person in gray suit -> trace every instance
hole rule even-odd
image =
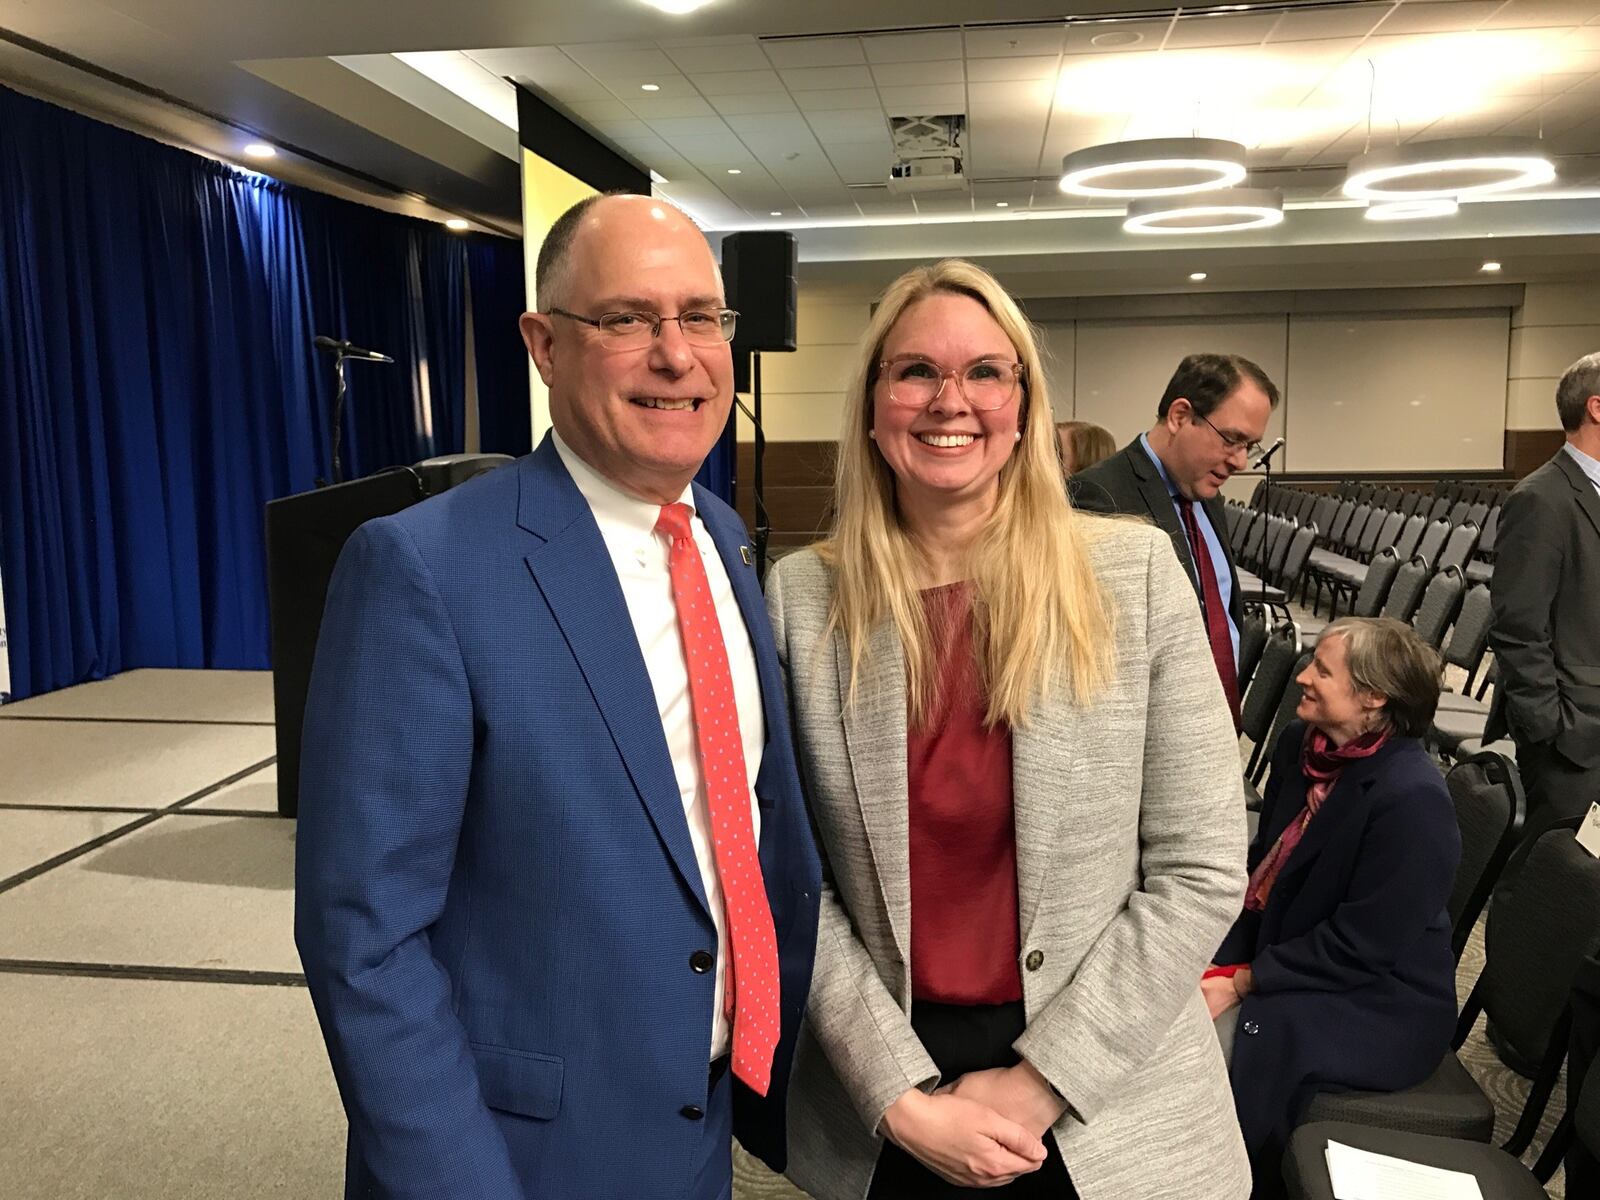
[[[1567,442],[1555,456],[1517,485],[1502,505],[1496,566],[1491,582],[1492,622],[1489,641],[1499,667],[1497,694],[1485,732],[1485,743],[1509,735],[1516,741],[1518,766],[1529,797],[1529,827],[1583,814],[1592,803],[1600,802],[1600,353],[1593,353],[1569,366],[1558,384],[1556,401]]]
[[[790,1094],[788,1175],[819,1200],[963,1196],[977,1188],[1063,1200],[1235,1200],[1250,1192],[1249,1167],[1198,978],[1241,903],[1246,838],[1236,746],[1192,598],[1168,537],[1145,524],[1074,514],[1062,489],[1046,387],[1034,335],[1009,295],[983,270],[955,260],[913,270],[890,287],[869,326],[847,402],[830,537],[777,563],[767,582],[768,605],[787,676],[799,763],[823,851],[824,877],[817,963]]]

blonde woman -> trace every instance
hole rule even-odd
[[[825,879],[816,971],[789,1101],[789,1176],[819,1200],[966,1195],[971,1187],[1083,1200],[1243,1198],[1250,1180],[1223,1063],[1196,980],[1241,902],[1245,829],[1236,746],[1226,705],[1171,540],[1147,526],[1075,514],[1066,503],[1035,336],[1014,303],[988,273],[958,260],[911,271],[888,289],[865,336],[839,450],[835,526],[827,541],[784,559],[768,579],[768,605],[787,673],[800,762],[824,853]]]

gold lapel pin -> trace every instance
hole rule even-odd
[[[747,545],[741,545],[739,549],[742,561],[748,567],[754,565],[751,548]]]

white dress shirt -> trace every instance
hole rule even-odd
[[[626,494],[594,470],[553,433],[556,452],[591,508],[620,582],[636,637],[650,678],[717,938],[714,1003],[709,1056],[714,1059],[729,1051],[732,1030],[723,1010],[727,935],[723,901],[711,837],[707,797],[695,739],[687,666],[670,582],[668,539],[654,530],[662,506]],[[690,523],[705,569],[726,648],[737,707],[750,792],[752,833],[759,845],[760,822],[754,787],[762,758],[765,734],[762,701],[753,649],[729,578],[712,537],[695,511]],[[679,502],[696,509],[691,484]]]
[[[1594,485],[1597,492],[1600,492],[1600,461],[1580,450],[1569,441],[1564,446],[1565,450]]]

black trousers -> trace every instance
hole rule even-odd
[[[1557,821],[1585,816],[1591,804],[1600,802],[1600,767],[1587,768],[1574,763],[1552,745],[1527,745],[1518,743],[1517,764],[1527,797],[1527,830],[1542,829]]]
[[[1026,1019],[1021,1001],[997,1006],[958,1006],[913,1002],[912,1025],[946,1082],[953,1082],[959,1075],[978,1070],[1015,1065],[1020,1060],[1011,1044],[1023,1031]],[[1036,1198],[1040,1200],[1079,1200],[1051,1132],[1043,1138],[1048,1155],[1041,1168],[1001,1188],[977,1189],[952,1185],[892,1143],[884,1143],[867,1200],[943,1200],[958,1197]]]

